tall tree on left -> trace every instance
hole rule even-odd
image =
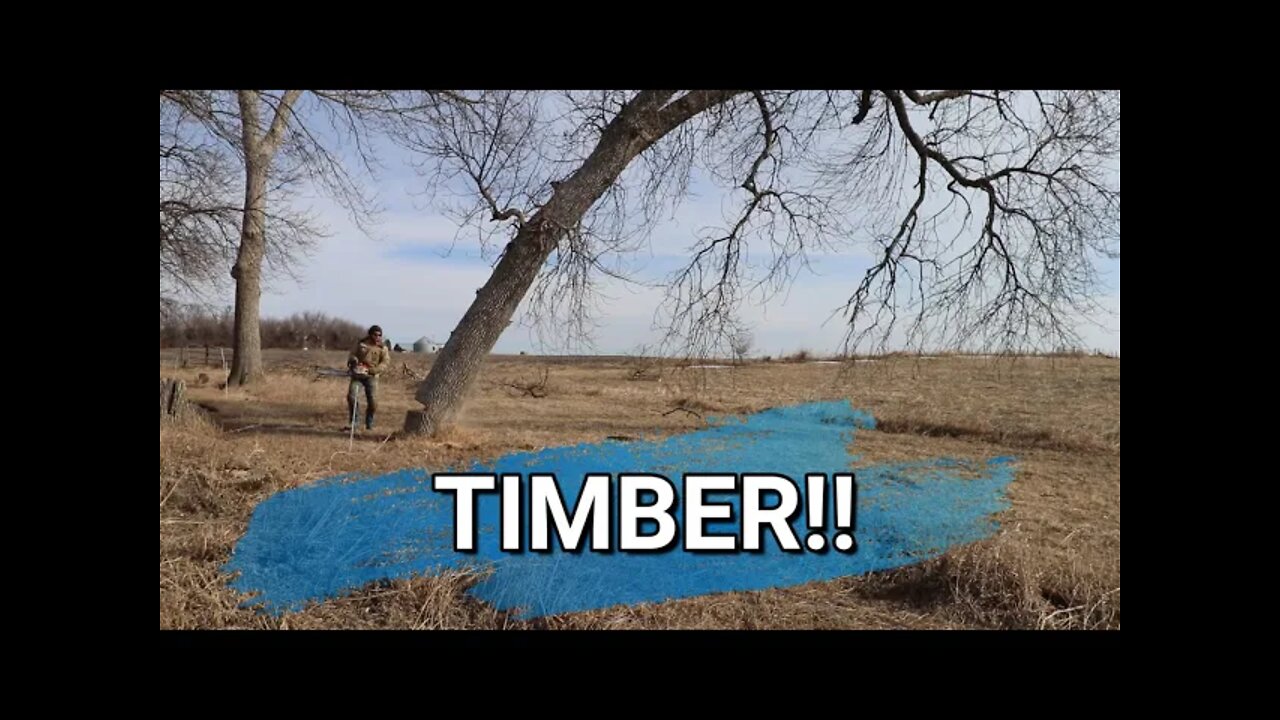
[[[228,383],[234,386],[251,384],[263,376],[259,310],[265,262],[277,261],[282,268],[322,232],[314,219],[299,213],[288,201],[287,194],[307,186],[324,192],[346,209],[363,230],[376,213],[357,175],[348,167],[352,165],[372,177],[377,162],[372,141],[378,128],[409,113],[412,108],[400,106],[398,93],[375,91],[214,91],[162,90],[160,102],[177,105],[243,166],[243,205],[239,209],[239,236],[230,273],[235,283],[233,358]],[[338,150],[343,141],[350,141],[351,151]]]
[[[274,109],[269,127],[263,128],[261,92],[252,90],[239,90],[238,95],[241,121],[242,149],[245,171],[245,194],[243,218],[237,259],[230,273],[236,284],[233,360],[228,385],[246,385],[258,380],[263,373],[259,322],[262,264],[265,253],[265,235],[268,177],[272,162],[282,142],[294,106],[302,92],[297,90],[286,91]]]

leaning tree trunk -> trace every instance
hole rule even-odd
[[[668,91],[646,91],[638,94],[604,131],[594,150],[574,174],[557,186],[547,204],[522,225],[493,272],[435,360],[430,373],[415,395],[425,409],[408,411],[403,430],[413,434],[435,434],[452,424],[461,408],[466,393],[477,376],[481,364],[492,349],[549,256],[570,228],[575,227],[635,157],[671,130],[711,105],[726,101],[736,92],[694,92],[663,108],[663,104],[675,93]]]
[[[425,406],[424,410],[407,412],[404,429],[411,433],[434,433],[448,426],[457,415],[465,393],[477,375],[480,365],[507,326],[516,309],[563,232],[536,215],[533,220],[518,232],[487,282],[478,292],[475,300],[438,355],[427,378],[416,393],[416,399]]]

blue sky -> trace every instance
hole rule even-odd
[[[364,325],[379,324],[392,341],[407,345],[423,335],[443,342],[488,277],[493,257],[483,257],[473,229],[459,233],[458,225],[419,197],[423,184],[406,162],[405,153],[383,145],[384,171],[374,184],[383,212],[371,238],[356,228],[342,208],[320,195],[310,195],[297,202],[316,213],[330,233],[296,268],[297,281],[284,277],[269,277],[261,301],[262,315],[272,317],[317,310]],[[776,355],[804,348],[820,353],[838,351],[846,329],[840,319],[829,316],[849,298],[869,263],[868,253],[855,248],[840,253],[811,256],[812,271],[801,271],[788,291],[765,304],[747,302],[740,313],[755,335],[755,355]],[[660,289],[630,287],[611,281],[603,283],[593,349],[570,348],[579,351],[627,353],[661,338],[661,332],[651,327],[662,296]],[[685,251],[694,241],[697,228],[721,220],[726,194],[697,179],[691,187],[696,196],[685,200],[674,218],[655,225],[647,251],[629,259],[639,278],[657,280],[687,257]],[[1108,286],[1098,301],[1115,315],[1095,318],[1106,327],[1080,326],[1085,348],[1119,352],[1119,259],[1097,261]],[[559,352],[566,348],[541,346],[535,333],[519,323],[521,312],[496,345],[495,352]],[[227,291],[221,300],[230,305],[234,293]]]

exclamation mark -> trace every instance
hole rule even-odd
[[[855,474],[837,474],[835,478],[836,524],[837,533],[834,540],[834,545],[837,550],[846,553],[854,553],[857,549],[857,543],[854,534],[856,519],[857,493]]]
[[[808,510],[808,525],[811,531],[806,540],[806,544],[810,551],[821,552],[826,549],[826,538],[823,532],[826,521],[825,490],[826,484],[826,474],[808,474],[806,475]]]

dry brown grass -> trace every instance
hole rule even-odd
[[[921,564],[869,576],[859,591],[864,596],[902,602],[957,625],[1003,629],[1107,629],[1120,627],[1120,592],[1118,572],[1113,577],[1075,561],[1064,564],[1049,562],[1033,553],[1033,544],[1014,540],[1007,533],[991,540],[981,541]]]
[[[405,411],[415,407],[412,379],[400,372],[402,363],[421,376],[430,359],[396,355],[395,370],[382,380],[378,432],[359,432],[353,444],[340,429],[345,422],[345,379],[313,377],[312,365],[342,366],[342,354],[268,352],[269,381],[261,386],[228,391],[195,382],[209,368],[161,366],[161,376],[186,378],[189,398],[209,408],[216,424],[202,420],[162,423],[160,435],[160,626],[173,628],[1120,628],[1120,361],[1111,358],[1071,357],[1007,359],[898,357],[844,366],[808,363],[748,363],[727,370],[645,365],[650,382],[632,382],[635,360],[491,357],[456,429],[441,438],[396,438]],[[449,468],[511,452],[620,436],[651,438],[700,427],[706,415],[755,411],[780,404],[838,398],[875,413],[881,430],[860,432],[855,450],[862,464],[940,456],[983,458],[1006,453],[1019,457],[1018,472],[998,536],[920,565],[889,572],[764,591],[723,593],[661,603],[609,608],[520,623],[463,593],[484,569],[385,583],[275,619],[244,610],[220,570],[258,502],[277,492],[343,472],[378,474],[405,467]],[[545,398],[511,392],[507,383],[540,376],[550,366]]]

